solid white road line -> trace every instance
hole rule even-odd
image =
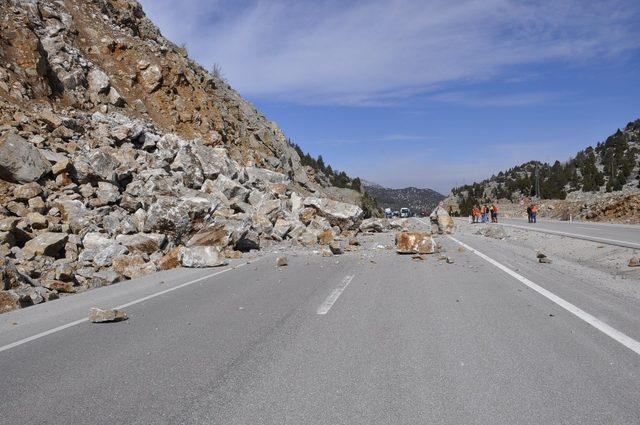
[[[515,278],[527,286],[571,313],[636,353],[640,355],[640,342],[619,331],[572,304],[540,286],[477,250],[449,235],[450,239],[472,252],[501,270]]]
[[[579,239],[596,242],[625,247],[630,248],[636,248],[640,249],[640,243],[636,243],[628,241],[623,241],[612,239],[598,237],[565,232],[552,230],[541,228],[534,228],[531,226],[524,226],[502,223],[498,223],[502,226],[516,228],[533,231],[537,232],[569,237]]]
[[[137,304],[185,287],[202,281],[210,278],[247,265],[250,262],[245,262],[233,267],[227,268],[182,284],[149,295],[115,307],[117,309],[122,309]],[[58,332],[71,327],[87,322],[88,318],[83,318],[48,330],[0,347],[0,352],[8,350],[41,338]],[[253,262],[260,260],[261,258],[253,260]]]
[[[347,275],[343,280],[339,286],[335,288],[325,300],[319,307],[317,311],[317,315],[323,315],[327,314],[342,293],[354,278],[354,275]]]

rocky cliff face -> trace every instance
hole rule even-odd
[[[0,69],[0,96],[19,107],[33,107],[34,100],[47,109],[52,107],[61,112],[65,109],[106,113],[117,112],[154,124],[158,131],[174,133],[185,139],[201,139],[205,145],[225,147],[231,158],[242,164],[268,168],[288,175],[303,185],[308,185],[308,179],[296,153],[287,145],[285,137],[277,126],[268,120],[226,84],[189,59],[186,51],[165,39],[145,15],[137,1],[120,0],[14,1],[1,2],[0,9],[3,17],[0,23],[0,62],[6,66]]]
[[[148,19],[137,2],[129,0],[0,0],[0,201],[0,312],[42,302],[59,296],[177,266],[198,267],[224,265],[225,259],[278,242],[315,245],[320,234],[338,236],[356,230],[363,212],[359,207],[326,198],[336,190],[314,179],[300,163],[299,155],[288,145],[282,131],[222,81],[191,61],[183,49],[166,40]]]

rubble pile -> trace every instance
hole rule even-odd
[[[342,252],[340,241],[349,241],[359,229],[363,213],[360,207],[328,198],[339,190],[314,179],[280,130],[221,80],[190,61],[183,49],[166,40],[145,16],[136,0],[67,1],[62,2],[42,0],[27,2],[12,0],[0,3],[0,165],[0,312],[44,302],[69,294],[176,267],[211,267],[225,264],[228,259],[281,242],[308,247],[325,240],[330,252]]]

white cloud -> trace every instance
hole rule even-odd
[[[592,1],[582,0],[522,2],[514,0],[463,0],[455,2],[444,0],[376,0],[350,3],[334,0],[303,2],[288,0],[224,1],[186,0],[178,3],[172,0],[142,0],[145,8],[169,38],[187,44],[191,53],[206,66],[219,63],[233,86],[248,96],[309,104],[386,105],[416,94],[428,93],[453,83],[486,81],[500,77],[506,79],[518,78],[518,66],[554,61],[572,64],[595,60],[604,61],[640,46],[639,9],[635,0]]]

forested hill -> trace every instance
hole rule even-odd
[[[480,202],[487,202],[491,199],[515,199],[525,196],[538,196],[544,199],[565,199],[568,193],[575,191],[593,192],[604,191],[608,192],[619,191],[625,188],[640,188],[640,119],[628,124],[623,131],[619,129],[604,141],[599,143],[595,147],[589,146],[564,163],[559,161],[552,164],[531,161],[499,173],[481,182],[454,188],[452,193],[457,199],[463,214],[468,207]],[[539,194],[536,185],[536,172],[538,176]]]

